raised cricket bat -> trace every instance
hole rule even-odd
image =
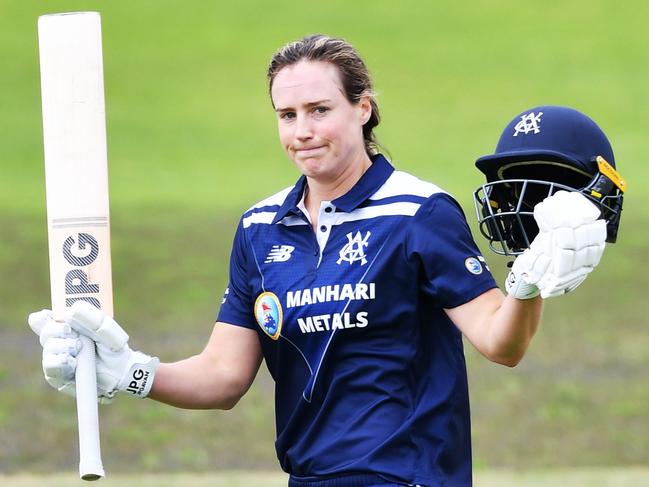
[[[42,15],[38,20],[47,212],[52,308],[56,317],[77,300],[85,300],[109,315],[113,314],[110,246],[107,159],[101,30],[100,15],[96,11]],[[76,383],[80,465],[80,477],[85,480],[96,480],[104,476],[100,450],[94,342],[82,336],[83,347],[77,358]]]

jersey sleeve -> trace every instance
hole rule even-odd
[[[240,221],[234,239],[230,258],[229,275],[229,282],[217,317],[217,321],[253,329],[256,329],[256,324],[254,318],[253,306],[251,291],[249,285],[249,259],[250,261],[249,249],[242,223]]]
[[[453,308],[469,301],[497,285],[473,238],[462,209],[452,197],[444,193],[439,193],[432,196],[420,207],[408,232],[408,252],[410,257],[419,260],[423,292],[430,297],[442,308]]]

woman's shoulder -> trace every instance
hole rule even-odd
[[[386,182],[372,198],[376,199],[389,198],[400,198],[411,201],[417,201],[420,206],[415,216],[423,217],[428,219],[433,215],[440,216],[444,219],[456,220],[459,215],[465,221],[465,214],[457,199],[450,193],[434,183],[422,179],[405,171],[395,170]]]
[[[281,207],[285,200],[288,195],[295,186],[289,186],[259,201],[247,209],[243,214],[248,214],[252,212],[263,211],[269,208],[273,207],[277,208]]]
[[[421,179],[405,171],[395,170],[381,187],[372,197],[372,199],[380,199],[401,196],[407,196],[424,198],[428,198],[436,194],[448,194],[447,192],[435,184]]]

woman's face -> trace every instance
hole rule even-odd
[[[272,101],[277,114],[280,142],[289,157],[303,174],[324,183],[337,181],[352,169],[355,164],[362,164],[367,158],[365,151],[362,128],[371,115],[371,106],[369,97],[363,97],[357,104],[351,104],[345,97],[338,70],[333,64],[325,62],[301,61],[296,64],[282,68],[275,77],[271,92]]]

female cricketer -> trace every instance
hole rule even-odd
[[[210,339],[202,352],[176,363],[165,363],[128,347],[109,349],[106,338],[123,332],[117,323],[85,302],[71,307],[64,323],[55,322],[47,309],[31,315],[29,321],[44,346],[43,364],[47,381],[59,390],[74,393],[74,358],[78,350],[78,333],[93,337],[97,348],[98,397],[108,402],[118,391],[184,408],[231,409],[248,390],[263,359],[275,381],[276,451],[281,466],[290,476],[289,485],[305,487],[418,485],[425,487],[471,485],[470,413],[462,335],[490,361],[514,367],[522,358],[540,324],[543,296],[561,294],[575,287],[596,264],[604,248],[605,228],[596,208],[578,193],[563,192],[541,202],[535,210],[544,244],[536,244],[516,259],[503,294],[496,284],[471,235],[462,210],[453,197],[439,187],[396,169],[379,151],[373,130],[381,121],[372,82],[364,62],[352,46],[341,39],[314,34],[282,47],[273,57],[268,70],[269,91],[283,149],[302,175],[296,184],[257,203],[242,215],[232,245],[229,282]],[[573,259],[559,273],[554,265],[560,253],[579,252],[551,237],[557,232],[580,232],[589,250],[588,259]]]

